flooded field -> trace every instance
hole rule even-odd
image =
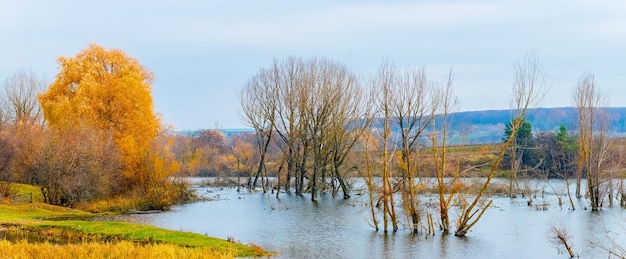
[[[117,220],[148,224],[168,229],[194,232],[226,239],[233,239],[242,243],[252,243],[280,253],[279,258],[504,258],[569,258],[563,247],[557,248],[549,242],[550,227],[556,225],[565,227],[570,232],[574,253],[582,258],[610,258],[607,249],[613,249],[613,244],[626,244],[626,211],[620,207],[604,208],[599,213],[583,209],[588,202],[584,199],[576,200],[578,210],[573,210],[558,207],[557,196],[546,192],[535,199],[535,204],[545,204],[545,206],[528,206],[526,198],[491,197],[493,204],[467,236],[462,238],[437,232],[434,236],[414,235],[407,229],[402,227],[396,232],[385,233],[371,228],[365,197],[356,194],[350,199],[334,198],[329,195],[321,197],[317,203],[312,203],[307,194],[303,197],[281,193],[279,200],[272,194],[259,192],[237,191],[233,188],[218,188],[204,187],[197,190],[199,194],[212,200],[176,206],[169,212],[157,214],[118,216]],[[436,198],[425,197],[425,203]]]

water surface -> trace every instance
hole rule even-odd
[[[546,211],[527,206],[526,198],[492,197],[493,204],[465,238],[437,233],[433,236],[413,235],[403,226],[396,232],[375,231],[371,226],[365,196],[354,195],[351,199],[334,198],[329,195],[321,197],[317,203],[311,202],[308,194],[303,197],[282,193],[277,200],[273,194],[258,192],[251,193],[230,188],[221,189],[199,188],[198,193],[216,200],[186,204],[175,207],[169,212],[157,214],[120,216],[119,220],[148,224],[168,229],[194,232],[225,239],[232,238],[242,243],[252,243],[280,253],[279,258],[569,258],[564,250],[560,252],[548,240],[548,231],[553,224],[563,224],[573,236],[572,243],[575,253],[582,258],[608,258],[608,253],[598,245],[609,246],[608,239],[613,237],[617,243],[626,245],[626,214],[621,207],[605,208],[600,212],[579,209],[574,211],[558,207],[555,195],[538,196],[534,204],[545,203],[551,204]],[[583,199],[576,204],[580,208],[588,202]],[[454,220],[458,215],[453,212],[451,216]]]

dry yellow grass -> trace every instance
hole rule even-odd
[[[123,241],[115,243],[84,243],[77,245],[58,245],[47,243],[28,243],[24,241],[13,243],[4,240],[0,240],[0,258],[12,258],[16,259],[37,258],[58,259],[72,258],[76,259],[101,258],[201,258],[234,258],[235,254],[229,254],[222,252],[216,252],[209,248],[188,248],[175,245],[165,244],[153,244],[141,245],[127,241]]]

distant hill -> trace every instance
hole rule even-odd
[[[460,112],[452,114],[452,119],[451,130],[455,137],[454,142],[461,142],[464,135],[468,144],[494,143],[500,142],[504,131],[505,124],[509,122],[514,115],[512,110],[489,110],[483,111]],[[565,107],[561,108],[541,108],[531,109],[527,111],[526,119],[532,124],[533,132],[552,131],[557,129],[561,123],[571,131],[577,129],[577,123],[578,113],[576,108],[570,107]],[[622,136],[626,135],[626,107],[621,107],[617,108],[606,108],[611,118],[610,133],[616,136]]]
[[[486,110],[484,111],[472,111],[452,113],[449,117],[451,118],[449,139],[451,144],[475,144],[496,143],[501,141],[504,132],[505,124],[511,120],[514,114],[511,110]],[[555,131],[561,123],[574,133],[577,128],[578,113],[576,108],[570,107],[565,107],[561,108],[542,108],[530,109],[527,111],[526,118],[532,125],[534,132]],[[611,118],[610,134],[614,136],[626,136],[626,107],[614,107],[606,108]],[[253,129],[220,129],[228,137],[236,134],[245,133],[254,133]],[[383,123],[379,120],[375,123],[375,127],[381,127]],[[193,134],[194,130],[184,134]],[[393,131],[398,132],[398,128],[394,128]],[[427,138],[423,142],[428,143]]]

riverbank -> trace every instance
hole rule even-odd
[[[0,204],[0,230],[5,231],[26,231],[43,237],[46,241],[65,236],[73,237],[82,241],[77,244],[64,244],[53,246],[47,242],[41,243],[30,243],[26,240],[10,243],[6,241],[0,241],[0,258],[7,251],[20,251],[26,259],[34,255],[56,255],[48,258],[118,258],[144,256],[162,258],[162,254],[171,255],[165,257],[176,258],[182,257],[201,258],[223,258],[248,257],[268,255],[270,253],[255,245],[245,245],[203,235],[195,233],[167,230],[150,226],[120,222],[100,221],[88,220],[102,215],[40,203],[12,205]],[[119,254],[118,251],[128,251],[128,254]]]

